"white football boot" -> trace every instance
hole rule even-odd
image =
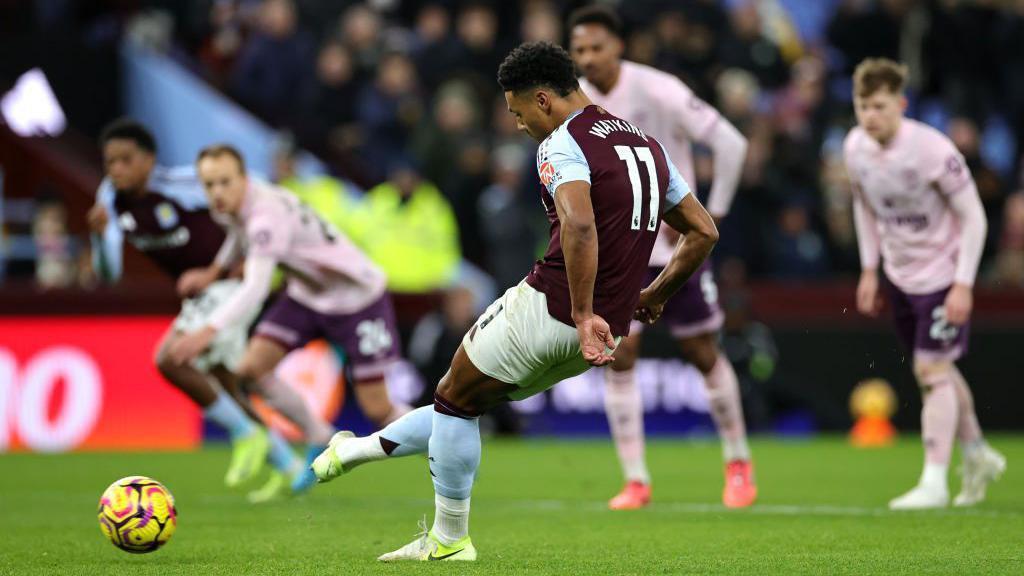
[[[965,453],[961,467],[962,485],[960,493],[956,496],[953,502],[954,506],[961,507],[972,506],[984,500],[988,484],[999,479],[1006,468],[1006,459],[1003,455],[986,444],[969,455]]]
[[[381,555],[378,560],[383,562],[406,561],[475,561],[477,557],[477,552],[468,535],[459,541],[450,546],[442,544],[426,527],[426,522],[425,518],[419,522],[420,532],[414,541],[392,552]]]
[[[889,510],[920,510],[944,508],[949,504],[949,496],[948,489],[941,487],[936,487],[920,484],[901,496],[894,499],[889,502]]]

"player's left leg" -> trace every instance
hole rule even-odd
[[[967,383],[954,364],[952,368],[956,387],[958,407],[957,437],[961,445],[962,453],[961,475],[962,479],[961,492],[953,499],[954,506],[972,506],[984,500],[988,484],[998,479],[1006,469],[1006,460],[1003,455],[988,445],[984,438],[975,412],[973,396]]]
[[[506,399],[518,387],[500,381],[481,372],[470,360],[461,345],[454,357],[451,368],[438,387],[435,397],[428,448],[430,472],[435,489],[435,517],[431,529],[411,543],[395,551],[381,556],[380,561],[413,560],[476,560],[477,553],[469,536],[470,497],[481,454],[479,427],[479,416],[487,409]]]
[[[720,437],[725,468],[725,485],[723,491],[723,503],[729,507],[745,507],[754,503],[757,493],[750,450],[748,444],[738,380],[731,364],[718,345],[718,333],[724,322],[724,314],[718,302],[718,291],[710,262],[706,261],[665,306],[662,318],[679,344],[681,356],[702,374],[709,399],[711,415]]]
[[[738,380],[731,364],[717,344],[717,333],[705,333],[678,339],[682,357],[697,368],[703,376],[709,399],[711,414],[720,438],[725,466],[725,485],[722,498],[727,507],[745,507],[753,504],[757,496],[757,488],[754,480],[751,454],[748,444]]]

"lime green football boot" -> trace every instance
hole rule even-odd
[[[254,432],[246,436],[233,440],[231,462],[225,477],[225,485],[230,488],[235,488],[254,478],[262,469],[270,448],[269,436],[265,428],[260,427]]]
[[[477,551],[468,535],[452,545],[446,545],[440,542],[432,531],[427,531],[425,520],[420,523],[421,532],[414,541],[392,552],[381,555],[378,560],[384,562],[409,561],[475,561],[477,557]]]

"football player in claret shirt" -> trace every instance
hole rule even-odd
[[[318,478],[326,482],[366,462],[427,452],[435,493],[434,525],[415,541],[383,556],[379,560],[475,560],[478,554],[469,537],[470,496],[481,454],[478,416],[499,402],[527,398],[591,367],[610,364],[617,342],[627,334],[633,316],[651,322],[659,316],[668,298],[699,268],[718,239],[716,227],[655,138],[591,102],[579,88],[572,59],[564,49],[548,42],[525,43],[511,52],[498,70],[498,79],[519,128],[541,142],[537,156],[541,199],[550,223],[549,249],[524,280],[495,301],[468,331],[454,357],[449,372],[438,385],[434,405],[416,409],[378,433],[361,439],[340,431],[313,466]],[[647,263],[663,220],[685,237],[660,275],[645,287]]]

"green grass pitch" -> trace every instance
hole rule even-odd
[[[855,450],[836,437],[802,442],[763,438],[753,442],[761,498],[754,509],[730,512],[720,507],[721,467],[717,445],[710,441],[653,441],[648,448],[656,499],[648,509],[632,512],[607,512],[603,503],[619,488],[620,476],[611,446],[607,441],[485,441],[482,466],[474,493],[471,533],[481,558],[473,565],[379,565],[374,557],[411,541],[421,517],[432,518],[432,490],[424,459],[415,457],[369,465],[304,497],[261,506],[247,505],[242,494],[225,489],[221,481],[229,453],[221,446],[193,453],[145,454],[0,455],[0,574],[240,575],[245,574],[775,574],[1024,574],[1024,437],[996,436],[989,441],[1008,456],[1009,470],[978,509],[890,514],[883,504],[915,483],[921,460],[920,444],[909,436],[892,449]],[[102,538],[94,515],[100,493],[114,479],[133,474],[149,475],[165,483],[175,495],[179,512],[178,530],[165,549],[138,557],[119,551]]]

